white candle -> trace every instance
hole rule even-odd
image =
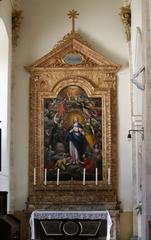
[[[112,169],[108,168],[108,185],[112,184],[111,183],[111,170]]]
[[[58,167],[57,172],[57,185],[59,185],[59,177],[60,169]]]
[[[45,168],[44,181],[45,186],[47,183],[47,169]]]
[[[83,168],[83,185],[85,185],[85,178],[86,170],[87,169]]]
[[[33,178],[34,182],[34,185],[36,185],[36,168],[34,168],[34,180]]]
[[[98,184],[98,168],[96,168],[95,171],[95,182],[97,186]]]

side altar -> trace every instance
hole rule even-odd
[[[101,209],[109,211],[113,222],[112,239],[118,239],[118,227],[119,205],[117,195],[117,167],[118,163],[117,154],[117,73],[120,68],[120,66],[93,50],[89,43],[82,38],[75,30],[75,20],[79,14],[75,10],[71,10],[68,15],[72,20],[72,31],[65,36],[62,40],[57,43],[53,50],[29,66],[24,68],[30,73],[30,125],[29,133],[30,137],[29,144],[29,195],[27,203],[27,209],[31,207],[36,210],[40,209],[47,210],[54,210],[59,211],[61,206],[62,210],[97,211]]]
[[[34,211],[31,215],[30,221],[31,229],[31,240],[40,239],[44,239],[48,238],[51,239],[55,239],[60,236],[63,239],[71,239],[72,236],[75,239],[83,239],[83,237],[87,239],[91,239],[92,237],[96,239],[103,239],[110,240],[110,231],[112,224],[112,222],[108,211]]]

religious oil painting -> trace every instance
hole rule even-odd
[[[79,181],[83,179],[83,169],[85,168],[85,181],[91,181],[95,180],[95,170],[98,169],[98,180],[102,180],[102,97],[92,98],[88,97],[84,90],[82,88],[73,85],[62,89],[56,98],[45,98],[44,101],[44,166],[47,170],[47,181],[56,181],[57,177],[57,169],[60,169],[60,181],[67,181],[72,179]]]

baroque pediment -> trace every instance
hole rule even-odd
[[[29,71],[39,70],[45,68],[45,69],[54,68],[81,68],[98,67],[109,68],[113,70],[113,71],[117,71],[120,67],[119,65],[113,63],[113,62],[102,55],[93,50],[90,44],[81,37],[81,35],[76,32],[71,32],[64,36],[62,40],[58,42],[50,52],[26,68]],[[70,58],[72,54],[74,58],[73,62],[68,63],[65,59],[68,54]],[[80,61],[76,63],[75,60],[77,61],[77,57],[82,59]]]

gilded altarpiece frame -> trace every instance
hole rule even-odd
[[[29,133],[30,137],[29,146],[29,204],[36,204],[40,208],[44,206],[56,204],[94,204],[103,205],[104,203],[114,205],[114,209],[117,202],[117,74],[120,66],[113,63],[109,60],[96,52],[84,42],[78,34],[74,33],[75,34],[69,34],[49,53],[25,69],[31,74],[30,81],[30,128]],[[45,131],[44,104],[47,99],[53,104],[61,92],[70,87],[78,88],[85,93],[88,99],[101,99],[102,119],[101,127],[102,135],[102,173],[96,184],[96,178],[92,179],[86,180],[84,185],[82,178],[78,180],[73,178],[64,180],[60,180],[57,186],[57,180],[45,179],[45,170],[44,160],[45,156],[44,151],[44,133]],[[81,56],[81,59],[79,63],[67,63],[64,58],[70,54],[73,56]],[[82,105],[82,112],[87,110]]]

